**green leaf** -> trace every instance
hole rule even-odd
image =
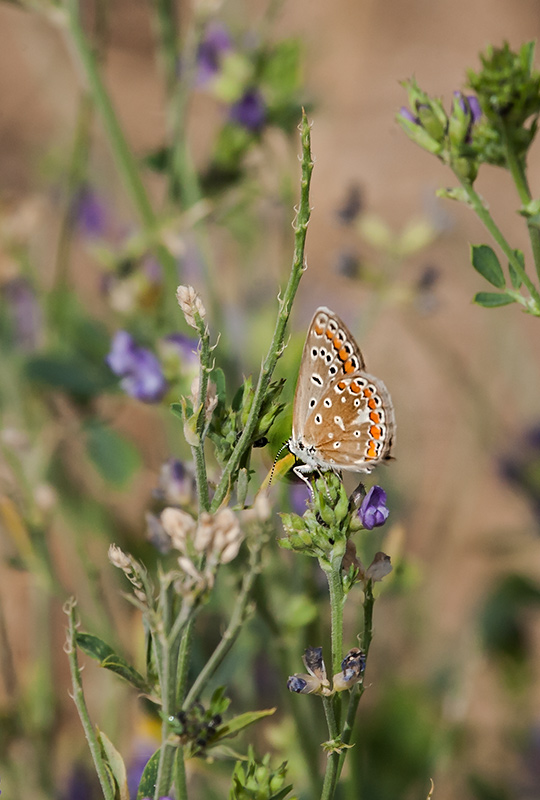
[[[126,486],[136,472],[141,468],[142,462],[140,454],[136,446],[122,435],[103,425],[98,420],[93,420],[86,427],[86,448],[88,456],[104,480],[116,488],[121,488]]]
[[[265,717],[273,715],[277,709],[275,708],[265,710],[249,712],[239,715],[227,722],[219,726],[215,730],[215,737],[210,744],[214,746],[219,740],[236,735],[243,729]]]
[[[503,306],[515,302],[515,298],[505,293],[480,292],[475,295],[473,302],[485,308],[493,308]]]
[[[88,399],[111,387],[116,381],[111,372],[90,362],[86,358],[75,355],[59,354],[33,356],[27,360],[25,369],[26,375],[30,381],[46,386],[52,389],[64,391],[81,399]]]
[[[115,673],[126,680],[137,689],[144,693],[150,693],[151,689],[142,675],[134,668],[130,665],[105,642],[95,635],[82,632],[76,633],[76,642],[78,647],[85,653],[99,662],[101,666]]]
[[[280,41],[266,57],[262,72],[262,81],[266,90],[270,93],[272,104],[278,103],[289,97],[300,87],[301,79],[301,53],[302,45],[300,39],[293,38]]]
[[[127,781],[127,774],[125,764],[122,757],[108,738],[103,732],[98,730],[98,738],[111,773],[118,789],[115,795],[119,800],[129,800],[129,793]]]
[[[137,793],[136,800],[143,800],[146,798],[153,798],[156,786],[161,748],[152,755],[143,772],[139,785]]]
[[[502,268],[497,256],[491,247],[484,245],[473,245],[471,248],[471,261],[475,269],[487,280],[493,285],[502,290],[506,285]]]
[[[512,284],[514,289],[519,289],[522,283],[521,278],[510,261],[509,263],[509,271]],[[513,251],[515,255],[524,270],[525,267],[525,261],[523,252],[517,249]]]

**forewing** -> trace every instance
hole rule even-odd
[[[344,323],[331,311],[325,307],[320,307],[316,311],[309,327],[302,355],[293,408],[293,439],[303,438],[305,429],[316,410],[320,407],[321,402],[335,382],[364,369],[365,365],[360,349]]]

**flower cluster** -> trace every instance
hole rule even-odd
[[[455,91],[450,115],[446,112],[441,101],[431,97],[420,88],[414,79],[402,83],[408,92],[409,108],[402,107],[397,116],[397,120],[410,138],[423,148],[434,154],[445,164],[449,164],[457,175],[462,179],[472,183],[476,179],[479,163],[479,158],[473,145],[477,127],[482,115],[480,105],[476,96]]]
[[[287,686],[291,692],[306,694],[321,694],[326,696],[349,689],[362,680],[365,668],[366,660],[365,654],[360,648],[354,647],[346,655],[341,664],[341,671],[333,676],[332,689],[328,680],[321,647],[308,647],[304,653],[303,662],[309,674],[302,674],[298,673],[288,677]]]
[[[168,507],[161,513],[161,521],[163,528],[170,539],[172,547],[180,552],[178,563],[184,575],[191,579],[191,588],[212,588],[215,574],[218,565],[228,563],[236,557],[244,537],[237,518],[231,509],[223,508],[215,514],[203,512],[197,522],[190,514],[178,508]],[[204,566],[200,569],[196,565],[200,564],[204,556]]]

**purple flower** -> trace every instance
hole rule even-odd
[[[384,524],[389,515],[389,511],[386,505],[386,492],[379,486],[376,485],[371,488],[362,502],[358,514],[365,529],[371,530]]]
[[[70,773],[65,791],[62,795],[63,800],[91,800],[95,795],[95,774],[89,772],[87,768],[80,764],[75,764]]]
[[[199,365],[199,358],[197,354],[197,340],[181,333],[173,333],[163,338],[162,342],[164,346],[178,356],[183,364]]]
[[[79,192],[75,202],[75,218],[82,233],[92,238],[97,238],[104,235],[107,227],[107,212],[105,206],[99,199],[96,193],[88,186],[83,186]]]
[[[294,513],[301,516],[306,512],[307,505],[311,498],[311,494],[306,484],[302,481],[291,485],[289,492],[290,505]]]
[[[414,115],[406,106],[402,106],[399,112],[402,118],[414,124],[420,124],[419,118]]]
[[[127,780],[129,795],[132,800],[136,798],[139,785],[141,779],[145,768],[148,762],[156,750],[156,746],[148,741],[142,740],[138,740],[135,751],[129,763],[127,770]]]
[[[197,85],[201,86],[207,83],[218,74],[221,66],[223,55],[232,48],[231,40],[227,29],[220,23],[213,22],[208,25],[204,37],[200,42],[197,54],[197,76],[196,81]]]
[[[127,331],[119,330],[112,339],[111,349],[105,360],[112,371],[122,378],[120,384],[125,392],[131,396],[144,402],[151,403],[158,402],[165,393],[168,387],[159,362],[155,355],[151,351],[137,345],[133,338]]]
[[[266,119],[266,106],[260,92],[255,88],[251,88],[246,90],[241,98],[231,106],[230,113],[231,120],[251,131],[257,131],[261,129]]]
[[[157,489],[153,493],[155,497],[168,505],[183,507],[191,504],[195,501],[196,493],[196,483],[193,466],[191,463],[187,465],[179,459],[171,458],[161,466],[158,485]]]
[[[2,290],[8,306],[8,311],[11,315],[13,327],[14,343],[23,350],[32,351],[38,346],[39,335],[42,328],[42,319],[41,310],[36,299],[35,293],[29,282],[24,277],[18,277],[5,284]]]

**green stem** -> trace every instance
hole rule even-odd
[[[364,589],[364,601],[363,605],[364,615],[364,622],[362,638],[362,647],[366,660],[366,667],[370,647],[373,636],[373,611],[375,599],[373,593],[373,586],[371,581],[368,581]],[[346,745],[350,744],[356,718],[357,711],[360,700],[365,690],[364,679],[362,682],[355,685],[351,691],[349,701],[346,718],[342,734],[342,742]],[[339,774],[341,773],[346,753],[345,749],[340,757]]]
[[[456,176],[465,190],[471,205],[482,222],[506,256],[523,283],[529,291],[531,296],[535,301],[539,309],[540,307],[540,294],[525,271],[520,261],[495,222],[480,196],[473,188],[471,183],[462,179],[456,173]]]
[[[64,607],[69,618],[66,650],[68,654],[73,690],[73,699],[80,717],[103,793],[105,800],[115,800],[115,791],[105,763],[103,759],[101,749],[88,713],[83,691],[80,670],[78,665],[76,637],[75,602],[72,598]]]
[[[212,367],[210,363],[211,351],[208,327],[195,309],[194,316],[200,338],[199,353],[200,365],[199,370],[199,382],[196,402],[194,411],[197,415],[196,432],[198,443],[191,447],[196,470],[197,493],[200,511],[208,511],[210,506],[206,465],[204,449],[204,436],[206,416],[206,409],[209,375]]]
[[[175,800],[187,800],[188,796],[187,791],[187,779],[185,766],[184,749],[181,745],[177,749],[175,761],[175,776],[174,780],[175,788]]]
[[[339,774],[339,766],[340,756],[335,750],[328,755],[327,763],[323,785],[321,793],[321,800],[332,800],[336,787]],[[324,697],[322,697],[324,710],[327,722],[330,740],[335,740],[338,736],[339,731],[337,721],[335,715],[335,709],[334,698]]]
[[[268,533],[260,531],[259,535],[255,537],[251,553],[249,570],[245,573],[240,591],[236,599],[230,621],[221,639],[194,682],[183,704],[185,710],[200,697],[205,687],[232,648],[239,635],[248,614],[248,607],[256,578],[260,571],[262,550],[268,539]]]
[[[164,304],[167,311],[165,318],[171,317],[176,308],[175,291],[177,280],[177,263],[173,255],[158,239],[157,221],[147,193],[139,173],[137,162],[131,151],[115,112],[108,93],[100,76],[95,56],[84,32],[80,16],[79,0],[67,0],[69,31],[71,35],[67,43],[74,46],[76,57],[83,70],[93,102],[102,120],[116,164],[129,196],[139,216],[142,226],[150,241],[154,241],[154,250],[164,269],[165,281]]]
[[[295,243],[292,268],[288,283],[282,298],[279,302],[279,311],[271,344],[263,363],[254,395],[252,407],[243,432],[239,439],[223,472],[215,493],[211,508],[212,512],[217,510],[228,493],[242,459],[252,440],[258,421],[261,408],[278,359],[283,352],[285,341],[285,333],[293,302],[302,275],[306,268],[304,252],[307,229],[310,216],[309,195],[310,182],[313,165],[311,154],[310,125],[304,111],[301,124],[302,158],[301,196],[295,226]]]
[[[517,157],[505,124],[503,122],[500,127],[506,150],[507,163],[518,192],[521,201],[524,207],[531,201],[532,197],[524,167],[523,160]],[[540,229],[527,218],[527,224],[530,241],[537,274],[540,279]]]

